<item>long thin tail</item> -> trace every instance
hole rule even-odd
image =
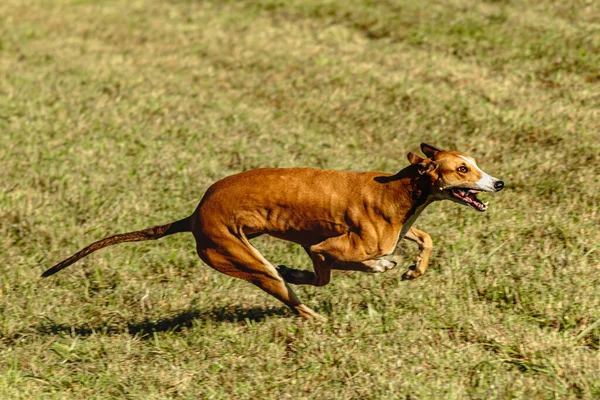
[[[81,250],[65,260],[57,264],[43,273],[40,277],[47,277],[52,275],[76,262],[82,258],[96,251],[105,247],[124,242],[130,242],[154,240],[173,234],[183,232],[191,232],[190,222],[192,217],[188,217],[178,221],[161,226],[157,226],[137,231],[114,235],[95,242]]]

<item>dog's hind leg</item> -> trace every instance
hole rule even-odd
[[[197,249],[200,258],[211,267],[227,275],[245,280],[252,283],[283,302],[296,313],[305,318],[320,317],[317,313],[302,303],[298,297],[273,266],[249,243],[247,239],[229,234],[224,234],[219,237],[208,238],[196,235]]]

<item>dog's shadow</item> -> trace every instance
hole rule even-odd
[[[67,334],[73,336],[90,336],[94,334],[112,335],[121,334],[125,332],[143,339],[151,338],[155,332],[177,332],[193,326],[195,321],[234,322],[243,322],[247,321],[256,322],[264,321],[267,317],[276,316],[291,316],[289,310],[285,307],[267,309],[258,307],[244,308],[217,308],[206,310],[186,310],[169,317],[156,320],[147,319],[140,322],[121,324],[116,324],[108,322],[92,326],[87,325],[73,326],[65,324],[58,324],[51,320],[46,321],[38,326],[36,330],[39,335],[54,335]]]

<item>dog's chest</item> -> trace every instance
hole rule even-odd
[[[419,206],[414,209],[404,223],[401,228],[398,235],[397,239],[395,240],[393,248],[389,251],[388,255],[389,254],[393,253],[398,244],[405,236],[409,230],[421,213],[429,203],[427,202]]]

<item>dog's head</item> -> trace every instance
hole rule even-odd
[[[487,204],[480,201],[476,196],[479,192],[496,192],[502,190],[504,182],[485,173],[478,167],[474,159],[463,153],[456,151],[444,151],[422,142],[421,149],[427,158],[423,158],[412,153],[408,153],[408,159],[412,165],[417,165],[419,174],[427,176],[431,181],[431,195],[434,200],[451,200],[471,207],[478,211],[483,212],[487,210]]]

